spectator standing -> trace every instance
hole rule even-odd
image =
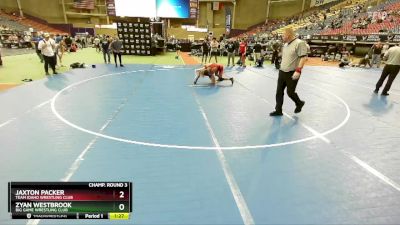
[[[110,47],[109,49],[111,42],[110,37],[108,36],[105,38],[104,38],[101,45],[103,54],[104,62],[105,63],[107,63],[107,61],[110,65]],[[106,56],[108,56],[108,62],[106,57]]]
[[[234,62],[235,56],[235,44],[231,41],[230,40],[226,46],[228,58],[228,65],[227,65],[229,68],[231,60],[232,58],[232,66],[236,65],[235,64],[235,60]]]
[[[49,65],[52,69],[53,71],[53,74],[57,74],[55,67],[56,63],[55,62],[55,41],[52,39],[51,39],[49,34],[47,33],[44,34],[44,39],[39,42],[38,48],[41,52],[43,56],[45,64],[44,63],[44,68],[47,76],[48,75],[49,75],[48,69]]]
[[[378,69],[380,66],[381,60],[381,56],[383,47],[380,41],[376,43],[372,46],[371,50],[372,48],[372,67],[375,63],[376,64]]]
[[[278,68],[279,70],[280,60],[280,54],[279,56],[281,48],[281,47],[280,43],[276,42],[274,43],[273,43],[272,47],[273,51],[271,60],[271,64],[274,64],[277,70]]]
[[[113,40],[110,45],[110,49],[113,53],[115,63],[115,67],[118,67],[117,62],[117,56],[119,59],[120,67],[124,67],[122,63],[122,55],[121,51],[122,45],[122,40],[121,42],[117,36]]]
[[[50,39],[54,40],[55,45],[54,50],[54,63],[56,67],[58,65],[57,58],[58,54],[59,46],[55,40],[56,40],[56,36],[54,34],[50,34]]]
[[[72,38],[69,36],[68,35],[65,39],[65,43],[67,47],[68,51],[70,49],[73,42]]]
[[[64,39],[63,39],[58,43],[60,44],[56,44],[57,47],[57,51],[56,51],[58,59],[59,59],[58,61],[60,62],[60,66],[63,67],[65,66],[62,63],[62,59],[65,52],[67,48],[66,49],[66,45]]]
[[[205,63],[207,63],[207,60],[209,53],[210,50],[208,41],[206,40],[208,39],[205,39],[202,44],[202,64]],[[205,61],[204,59],[205,57]]]
[[[35,48],[36,53],[39,58],[41,63],[43,63],[44,59],[40,49],[38,48],[39,44],[39,43],[42,39],[41,36],[37,35],[39,36],[34,37],[32,40],[32,44]]]
[[[181,50],[181,45],[179,40],[176,40],[175,46],[176,54],[175,59],[179,59]]]
[[[240,57],[241,61],[241,65],[242,67],[246,67],[246,59],[247,45],[245,41],[246,40],[242,40],[239,46],[239,54],[241,58]]]
[[[82,48],[86,48],[86,35],[84,35],[80,37],[81,41]]]
[[[221,58],[224,54],[225,50],[225,45],[226,45],[224,40],[222,40],[221,42],[220,40],[219,47],[219,51]]]
[[[55,38],[55,43],[58,44],[63,40],[62,36],[59,35],[61,34],[57,34]]]
[[[219,44],[215,37],[214,37],[211,42],[210,44],[211,50],[211,55],[209,61],[210,63],[211,61],[211,59],[214,55],[215,59],[215,63],[218,63],[218,58],[217,60],[218,54]]]
[[[96,36],[94,40],[94,45],[96,49],[96,52],[100,52],[101,51],[100,48],[100,40],[98,36]]]
[[[261,42],[257,42],[254,46],[253,49],[255,62],[257,62],[260,57],[261,57],[261,53],[262,47],[260,43]]]

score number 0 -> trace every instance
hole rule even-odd
[[[120,199],[124,199],[125,198],[124,193],[124,191],[120,191],[119,193],[119,197]],[[121,203],[119,206],[119,210],[123,211],[125,209],[125,205]]]

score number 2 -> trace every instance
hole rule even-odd
[[[125,199],[125,192],[123,191],[119,191],[119,199]],[[121,203],[118,207],[120,211],[124,211],[125,209],[125,204]]]
[[[124,191],[120,191],[119,193],[119,197],[120,199],[124,199],[125,198],[124,193]],[[121,203],[120,205],[119,203],[119,210],[123,211],[125,209],[125,205]]]

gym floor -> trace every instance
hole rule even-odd
[[[112,65],[97,65],[97,68],[77,69],[19,86],[0,93],[1,108],[0,113],[0,202],[7,203],[7,181],[133,181],[134,187],[132,220],[119,222],[101,221],[104,224],[202,224],[400,224],[400,80],[395,80],[389,96],[383,97],[372,92],[382,70],[310,66],[305,68],[297,92],[306,103],[301,114],[293,114],[294,104],[285,94],[284,117],[272,118],[267,115],[274,110],[277,72],[269,63],[261,69],[249,66],[245,69],[236,67],[226,68],[226,76],[236,78],[233,87],[228,80],[211,87],[205,77],[196,85],[192,85],[195,65],[135,65],[127,63],[123,69]],[[12,221],[4,208],[0,212],[0,224],[26,224],[27,221]],[[54,221],[30,221],[30,224],[54,224]],[[74,224],[95,224],[99,221],[73,221]],[[70,224],[72,221],[56,221],[60,224]]]

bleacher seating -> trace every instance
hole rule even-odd
[[[0,21],[6,21],[3,23],[7,23],[10,25],[5,25],[13,29],[20,31],[27,31],[30,29],[28,28],[32,28],[36,31],[39,31],[56,34],[65,34],[65,32],[54,28],[44,23],[39,22],[25,17],[24,18],[14,15],[0,12]]]
[[[352,19],[344,23],[342,27],[337,29],[326,29],[319,33],[325,35],[335,35],[342,34],[359,35],[374,34],[381,33],[381,31],[390,32],[394,32],[398,31],[399,26],[398,25],[400,21],[400,16],[395,14],[400,8],[400,0],[389,0],[389,1],[377,6],[368,9],[367,13],[362,13],[355,16],[357,17]],[[386,12],[393,15],[388,15],[384,21],[380,22],[375,21],[374,23],[368,22],[367,26],[363,29],[353,28],[353,24],[357,23],[357,21],[362,21],[373,16],[374,12]]]
[[[8,29],[20,31],[25,31],[29,29],[30,28],[16,21],[12,20],[7,17],[0,14],[0,25],[2,25],[8,27]]]
[[[400,0],[388,0],[376,6],[366,8],[367,0],[352,0],[340,2],[335,4],[331,4],[329,8],[319,8],[295,19],[291,19],[283,20],[279,22],[275,21],[264,26],[256,27],[239,37],[254,36],[264,36],[264,33],[274,33],[281,34],[285,28],[293,28],[300,35],[313,35],[317,34],[324,35],[360,35],[384,33],[400,33]],[[375,13],[379,13],[387,11],[388,15],[384,20],[380,21],[370,19]],[[359,28],[352,25],[359,23],[367,19],[372,20]]]

